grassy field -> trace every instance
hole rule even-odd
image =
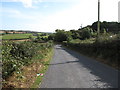
[[[27,34],[7,34],[2,36],[3,41],[4,40],[15,39],[28,39],[30,35],[33,35],[29,33]]]
[[[8,34],[1,36],[0,35],[0,39],[5,40],[13,40],[17,39],[15,40],[22,39],[29,39],[29,36],[32,36],[32,38],[37,38],[37,36],[33,36],[33,34],[32,33],[28,33],[26,34]],[[47,34],[46,36],[42,36],[43,38],[47,38],[48,36]],[[41,33],[37,33],[40,35],[41,35]]]

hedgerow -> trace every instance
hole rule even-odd
[[[39,53],[37,52],[42,52],[38,54],[41,56],[41,60],[43,58],[45,53],[49,51],[48,50],[52,47],[53,44],[51,42],[45,43],[35,43],[30,41],[28,42],[17,43],[8,41],[6,41],[2,43],[2,78],[5,79],[9,77],[14,71],[19,71],[21,67],[21,66],[28,65],[33,62],[35,62],[31,59],[33,58]]]
[[[118,36],[114,39],[110,38],[112,39],[108,39],[108,36],[107,39],[103,36],[101,36],[99,41],[99,39],[95,39],[97,40],[93,43],[79,43],[65,42],[63,43],[64,45],[76,50],[80,52],[81,53],[91,56],[93,56],[99,58],[104,59],[108,62],[115,65],[119,68],[120,63],[119,59],[120,61],[120,55],[119,57],[120,53],[120,40]]]

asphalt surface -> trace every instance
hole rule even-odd
[[[61,45],[56,45],[55,48],[55,52],[52,60],[50,64],[49,68],[44,77],[41,84],[40,83],[40,88],[118,88],[118,71],[106,65],[102,64],[97,61],[93,60],[92,59],[79,54],[79,53],[73,51],[65,48],[61,47]]]

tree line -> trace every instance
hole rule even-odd
[[[62,30],[58,29],[55,30],[56,33],[50,34],[48,38],[50,40],[52,40],[58,42],[68,41],[68,42],[72,40],[73,39],[78,39],[83,40],[91,38],[96,38],[97,36],[97,22],[95,22],[91,25],[89,25],[85,27],[81,28],[80,28],[77,30],[72,29],[74,30],[65,31],[63,28]],[[116,34],[120,33],[120,23],[116,22],[110,22],[102,21],[104,22],[100,22],[100,33],[102,34],[109,33]]]

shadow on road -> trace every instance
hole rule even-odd
[[[70,61],[61,63],[49,64],[44,64],[47,65],[56,65],[63,64],[74,63],[78,63],[80,61]]]
[[[65,64],[74,63],[78,63],[82,64],[83,67],[87,68],[90,72],[92,74],[99,77],[101,79],[99,81],[105,82],[109,84],[111,86],[115,88],[118,88],[118,71],[110,67],[100,63],[100,62],[93,60],[92,59],[79,54],[79,53],[76,52],[60,46],[56,46],[58,47],[55,47],[55,49],[64,50],[71,55],[76,58],[77,58],[77,60],[60,63],[56,63],[50,64],[48,65],[54,65]]]

